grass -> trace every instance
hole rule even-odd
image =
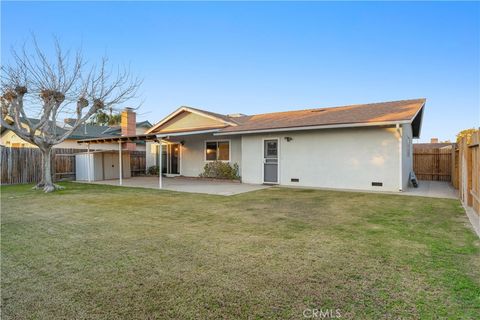
[[[50,194],[33,191],[26,185],[2,187],[1,263],[2,319],[98,319],[183,318],[303,319],[303,309],[338,309],[345,319],[439,318],[480,319],[480,241],[469,228],[460,203],[454,200],[375,194],[274,188],[228,197],[92,185],[65,183],[66,190]]]

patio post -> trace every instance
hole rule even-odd
[[[90,169],[91,171],[90,162],[90,143],[87,143],[87,176],[88,182],[91,182],[91,178]]]
[[[122,170],[122,143],[123,142],[119,141],[119,183],[121,186],[123,182],[122,179]]]
[[[159,146],[158,151],[159,149],[158,155],[159,159],[158,164],[159,162],[159,189],[162,189],[162,141],[160,138],[159,142]]]

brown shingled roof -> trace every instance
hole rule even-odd
[[[238,125],[225,128],[220,131],[223,133],[288,128],[315,126],[366,123],[412,121],[414,116],[416,115],[425,103],[426,99],[415,99],[387,102],[355,105],[327,108],[323,108],[260,114],[250,116],[242,117],[241,121],[237,121]]]

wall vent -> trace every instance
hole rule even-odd
[[[371,185],[374,186],[383,186],[383,183],[381,182],[372,182]]]
[[[297,178],[291,178],[291,182],[299,182],[299,179]]]

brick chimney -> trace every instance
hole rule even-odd
[[[136,114],[133,110],[132,108],[127,107],[122,111],[121,116],[121,135],[124,136],[129,136],[136,135]],[[137,144],[128,142],[123,144],[123,149],[133,151],[137,150],[136,149],[136,145]]]
[[[431,138],[430,144],[431,143],[438,143],[439,142],[438,138]]]

